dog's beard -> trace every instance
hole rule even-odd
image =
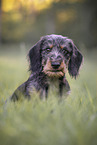
[[[64,73],[62,71],[58,71],[54,72],[49,70],[45,70],[44,72],[47,76],[51,77],[55,77],[58,78],[64,76]]]
[[[43,71],[46,75],[50,77],[54,77],[58,78],[64,76],[64,75],[66,72],[66,66],[64,62],[63,61],[58,69],[53,69],[51,65],[51,63],[48,59],[45,65],[43,65]]]

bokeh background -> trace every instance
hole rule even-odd
[[[0,0],[0,44],[20,43],[23,45],[27,44],[27,43],[31,45],[38,41],[40,37],[44,35],[53,33],[60,34],[67,36],[73,39],[76,43],[78,45],[82,48],[92,49],[97,47],[97,1],[95,0],[26,0],[28,1],[22,0]]]

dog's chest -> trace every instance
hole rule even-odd
[[[49,86],[48,95],[50,96],[54,95],[58,95],[59,91],[59,80],[55,78],[50,78],[48,81]]]

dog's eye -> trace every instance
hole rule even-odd
[[[49,52],[51,51],[51,48],[46,48],[46,51]]]
[[[70,55],[69,50],[68,52],[65,48],[63,51],[64,55],[67,59],[71,56]]]
[[[67,54],[68,52],[65,47],[63,50],[64,54]]]
[[[64,50],[64,53],[67,54],[69,52],[66,50]]]

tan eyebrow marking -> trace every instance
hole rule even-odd
[[[64,45],[60,45],[60,48],[63,49],[64,47]]]
[[[51,48],[53,48],[53,45],[48,46]]]

